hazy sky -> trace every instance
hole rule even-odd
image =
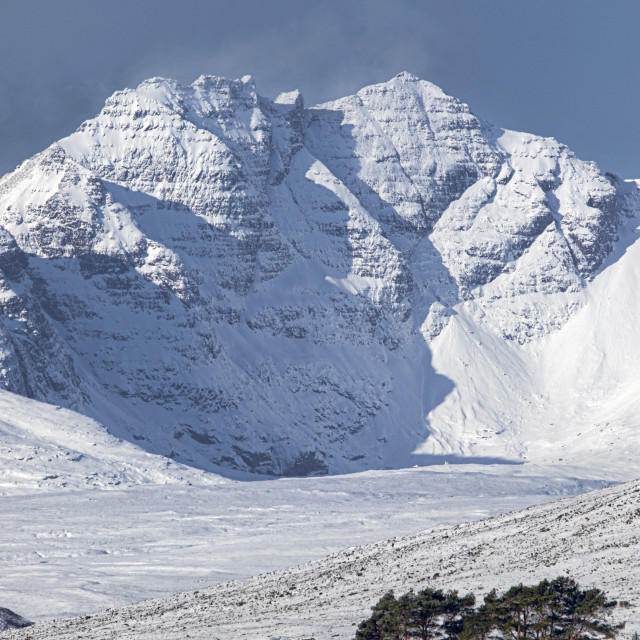
[[[470,105],[475,113],[499,126],[555,137],[572,147],[580,158],[594,160],[603,168],[626,177],[640,177],[640,0],[101,0],[0,0],[0,174],[13,169],[18,163],[74,130],[82,121],[96,114],[107,97],[117,89],[135,86],[145,78],[160,75],[190,82],[203,73],[235,77],[252,74],[262,95],[271,96],[298,87],[309,105],[355,92],[364,85],[386,80],[404,69],[433,82]]]

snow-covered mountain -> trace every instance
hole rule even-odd
[[[625,622],[624,638],[640,628],[638,530],[640,507],[640,481],[633,482],[468,524],[424,531],[414,535],[350,548],[317,561],[241,581],[233,582],[70,619],[61,619],[36,625],[27,631],[8,631],[7,638],[74,640],[78,638],[154,640],[162,638],[282,640],[299,640],[303,638],[353,638],[358,621],[370,615],[370,609],[389,588],[398,594],[433,586],[484,595],[493,588],[502,591],[517,583],[532,584],[564,574],[573,578],[583,587],[598,587],[623,604],[614,610],[615,622]]]
[[[389,82],[364,88],[354,96],[306,109],[298,91],[271,100],[259,96],[252,80],[202,77],[189,86],[157,78],[111,96],[98,116],[0,180],[0,379],[7,390],[80,411],[107,425],[111,432],[152,451],[204,469],[290,475],[318,474],[412,465],[441,455],[479,460],[565,459],[625,450],[634,440],[640,348],[634,321],[640,309],[636,276],[640,247],[633,243],[640,212],[638,185],[604,173],[554,140],[498,129],[476,118],[468,107],[429,83],[403,72]]]

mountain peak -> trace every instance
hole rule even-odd
[[[419,77],[407,71],[401,71],[395,76],[394,76],[393,80],[400,80],[406,82],[418,82],[423,81]]]
[[[282,92],[275,98],[274,103],[278,104],[287,105],[294,105],[299,108],[304,108],[304,100],[302,95],[299,90],[295,90],[287,92]]]
[[[380,94],[385,95],[389,93],[401,96],[406,96],[410,93],[421,96],[428,104],[435,100],[444,100],[449,103],[463,105],[460,101],[444,92],[440,87],[409,72],[403,71],[398,74],[387,81],[366,86],[357,93],[358,96],[370,94]]]
[[[547,390],[539,362],[526,362],[520,345],[558,334],[589,300],[587,289],[614,245],[622,220],[637,214],[634,185],[624,194],[556,141],[510,132],[499,138],[461,102],[406,71],[387,82],[364,88],[355,95],[303,111],[300,92],[288,92],[271,101],[258,96],[253,80],[202,76],[188,86],[156,77],[110,98],[101,113],[55,147],[66,153],[43,153],[0,181],[0,383],[10,390],[84,412],[140,446],[201,468],[297,475],[404,466],[450,454],[513,460],[525,455],[533,417],[543,414]],[[553,417],[557,425],[588,420],[576,415]]]
[[[155,76],[144,80],[140,83],[136,89],[137,90],[143,89],[147,87],[154,86],[168,86],[173,87],[182,86],[179,82],[173,79],[163,77],[159,76]]]
[[[255,91],[256,89],[255,81],[251,75],[245,75],[238,79],[233,79],[222,76],[210,75],[201,75],[192,83],[191,87],[201,87],[209,89],[213,88],[234,87],[239,88],[244,87],[251,91]]]

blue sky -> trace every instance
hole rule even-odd
[[[84,120],[96,114],[107,97],[117,89],[134,86],[147,77],[160,75],[190,82],[202,73],[231,76],[254,75],[260,92],[269,97],[294,88],[301,90],[308,105],[353,93],[366,84],[383,81],[404,69],[431,81],[467,103],[476,114],[499,126],[555,137],[572,147],[580,158],[597,161],[601,168],[626,177],[640,177],[640,0],[367,0],[180,0],[22,0],[18,2],[0,1],[0,174],[10,170],[22,161],[75,129]]]

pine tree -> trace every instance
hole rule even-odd
[[[427,588],[417,593],[415,614],[416,632],[416,636],[422,640],[431,640],[437,637],[440,625],[438,620],[443,613],[444,604],[446,597],[443,591]]]
[[[444,617],[442,626],[448,640],[459,639],[464,627],[464,621],[467,616],[471,615],[474,610],[475,600],[475,596],[470,593],[464,596],[460,597],[457,591],[450,591],[446,594],[443,613]]]
[[[401,597],[401,604],[395,597],[392,591],[387,592],[372,609],[372,616],[360,624],[356,634],[356,640],[405,640],[406,636],[403,621],[403,609],[405,606],[405,596]]]
[[[485,596],[483,605],[474,610],[475,598],[471,593],[460,597],[456,591],[427,588],[416,594],[411,591],[396,599],[392,591],[384,595],[372,609],[372,616],[359,624],[355,640],[407,640],[414,638],[421,640],[486,640],[490,637],[500,637],[504,640],[601,640],[614,637],[624,625],[612,626],[606,620],[608,611],[617,604],[608,600],[604,592],[596,588],[584,590],[571,578],[561,576],[552,581],[544,580],[533,586],[515,585],[499,597],[495,589]]]
[[[465,616],[463,620],[463,628],[460,636],[461,640],[485,640],[489,635],[498,625],[495,609],[496,603],[498,599],[496,590],[494,589],[484,597],[484,604],[474,611]]]
[[[608,611],[616,605],[616,601],[609,601],[604,592],[596,588],[582,590],[573,579],[566,577],[558,577],[548,585],[551,596],[548,603],[549,617],[551,621],[549,637],[567,640],[584,640],[598,638],[613,638],[625,624],[612,626],[604,620]]]
[[[503,634],[512,640],[528,640],[534,636],[539,622],[539,613],[543,605],[546,586],[544,582],[532,587],[520,584],[511,588],[494,603],[494,616],[502,625]]]

